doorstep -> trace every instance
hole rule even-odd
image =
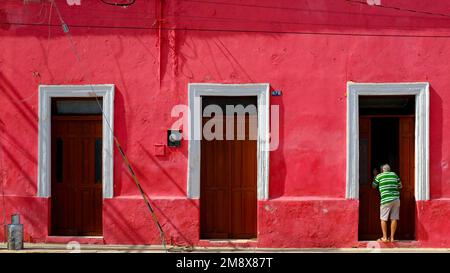
[[[202,239],[198,241],[198,244],[196,244],[196,247],[205,248],[216,247],[235,248],[233,249],[246,248],[256,248],[258,243],[257,239],[233,239],[229,240],[209,239]]]
[[[101,244],[105,244],[103,236],[47,236],[45,242],[46,243],[66,244],[70,243],[87,244],[97,244],[95,245]]]
[[[358,241],[357,245],[353,246],[355,248],[406,248],[404,249],[413,248],[420,248],[421,246],[420,242],[418,241],[412,241],[401,240],[390,243],[392,242],[387,242],[367,241]]]
[[[376,252],[384,253],[450,253],[450,248],[382,248],[378,249],[356,248],[257,248],[253,249],[243,248],[238,249],[234,248],[216,247],[208,247],[202,248],[197,247],[184,251],[175,251],[175,252],[214,253],[378,253]],[[159,245],[85,245],[81,244],[79,249],[73,249],[69,248],[64,244],[45,244],[25,243],[23,250],[8,250],[5,243],[0,243],[0,253],[166,253],[165,249]],[[168,246],[168,252],[174,252],[172,247]]]

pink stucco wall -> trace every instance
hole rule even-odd
[[[162,11],[159,1],[143,0],[126,9],[103,5],[98,1],[83,1],[81,6],[69,6],[58,0],[57,4],[64,19],[70,27],[73,41],[81,60],[77,62],[69,40],[63,33],[54,9],[48,26],[50,5],[44,0],[42,4],[7,1],[0,4],[0,159],[5,198],[0,201],[0,209],[5,208],[8,222],[10,213],[21,213],[27,240],[37,242],[48,241],[49,199],[37,198],[38,84],[115,84],[115,133],[130,159],[144,189],[150,197],[170,241],[175,244],[206,244],[199,240],[199,200],[186,199],[187,142],[177,149],[166,149],[166,156],[155,156],[154,145],[166,142],[166,131],[175,120],[169,114],[175,104],[187,104],[187,84],[196,82],[235,83],[270,83],[271,88],[283,91],[282,97],[271,97],[271,104],[280,106],[280,147],[270,153],[270,199],[258,204],[258,247],[323,247],[352,246],[358,241],[358,200],[345,200],[346,132],[346,81],[365,82],[430,82],[430,178],[431,200],[417,203],[417,241],[424,246],[450,246],[450,171],[448,167],[450,154],[450,77],[450,21],[446,17],[386,9],[342,1],[319,0],[275,1],[223,1],[215,4],[198,1],[165,1]],[[104,200],[104,243],[125,244],[159,244],[159,237],[144,204],[119,155],[116,150],[114,199]],[[446,0],[426,1],[382,0],[385,5],[442,13],[450,13]]]

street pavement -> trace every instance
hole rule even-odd
[[[167,246],[167,251],[170,253],[242,253],[450,253],[450,248],[369,248],[365,247],[357,248],[238,248],[216,247],[197,247],[193,248],[185,247],[177,247]],[[24,249],[15,251],[8,250],[6,243],[0,243],[0,253],[164,253],[166,251],[162,246],[154,245],[151,246],[147,245],[82,245],[74,243],[70,244],[36,244],[24,243]]]

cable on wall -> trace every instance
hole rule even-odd
[[[379,4],[375,5],[369,5],[370,7],[379,8],[389,9],[393,10],[409,12],[414,13],[422,14],[426,15],[439,16],[443,17],[450,18],[450,14],[438,13],[431,12],[427,11],[415,10],[413,9],[403,8],[392,6],[390,6]],[[345,0],[346,2],[359,4],[368,5],[367,1],[365,0]]]
[[[166,240],[164,231],[156,216],[155,212],[152,207],[147,196],[143,190],[131,165],[117,138],[114,133],[109,121],[106,116],[94,90],[93,86],[89,84],[92,91],[92,95],[96,100],[110,131],[113,136],[115,144],[121,155],[123,160],[135,183],[147,207],[151,214],[153,220],[159,232],[161,241],[163,247],[166,252],[168,251],[166,245]],[[58,7],[55,2],[55,0],[50,0],[55,8],[60,21],[64,32],[68,37],[72,47],[74,53],[77,59],[77,63],[81,65],[81,59],[79,55],[76,47],[73,41],[69,28],[63,19],[60,12]]]
[[[102,3],[113,6],[126,7],[128,7],[134,4],[135,4],[136,0],[131,0],[131,1],[127,3],[123,3],[111,2],[104,0],[100,0]]]

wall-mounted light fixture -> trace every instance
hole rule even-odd
[[[182,134],[181,130],[173,130],[169,129],[167,135],[167,146],[170,147],[177,147],[181,146]]]

